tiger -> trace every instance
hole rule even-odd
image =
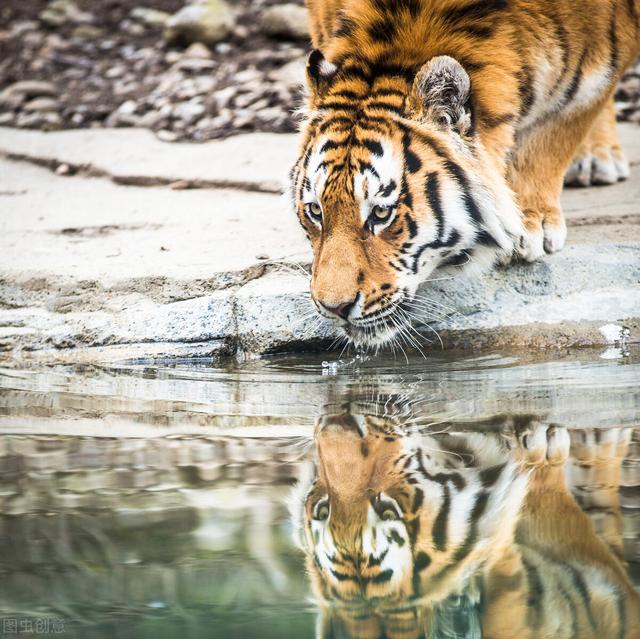
[[[288,180],[288,198],[312,247],[311,298],[320,315],[338,325],[351,343],[370,346],[387,344],[412,315],[417,287],[438,268],[457,266],[455,273],[486,269],[517,260],[533,262],[564,247],[567,229],[559,201],[564,179],[573,184],[612,183],[629,176],[629,165],[618,142],[612,96],[618,79],[640,52],[640,0],[307,0],[312,47],[306,63],[306,94],[301,117],[299,150]]]
[[[572,494],[564,474],[578,473],[572,490],[584,489],[584,475],[595,481],[600,507],[619,516],[618,490],[622,462],[627,453],[632,428],[616,428],[598,433],[588,446],[560,426],[541,423],[537,417],[519,417],[508,432],[429,435],[375,416],[347,414],[320,418],[315,433],[315,464],[295,489],[291,509],[297,544],[303,549],[314,596],[319,608],[318,639],[473,639],[603,639],[637,639],[640,635],[640,595],[629,580],[621,560],[620,533],[601,539]]]

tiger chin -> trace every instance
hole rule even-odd
[[[628,177],[628,165],[622,154],[613,122],[611,93],[618,78],[639,51],[639,2],[617,3],[578,0],[570,5],[542,0],[436,0],[388,2],[373,0],[308,0],[313,46],[307,65],[307,97],[298,158],[290,173],[290,201],[313,248],[311,295],[319,313],[340,325],[353,343],[377,346],[388,342],[421,311],[414,301],[418,286],[444,265],[480,270],[518,258],[530,262],[564,247],[566,227],[559,201],[564,177],[585,185],[606,176],[609,183]],[[597,132],[599,157],[592,163],[588,132]],[[575,156],[580,169],[568,168]]]
[[[294,490],[290,505],[298,543],[304,551],[313,592],[320,609],[317,639],[448,638],[540,639],[561,638],[600,639],[605,636],[634,639],[640,635],[640,594],[635,591],[616,555],[621,540],[598,539],[586,514],[581,510],[567,486],[565,466],[569,463],[570,435],[565,429],[519,418],[514,429],[501,434],[464,433],[432,436],[372,415],[346,415],[321,418],[316,426],[316,460]],[[592,473],[595,483],[618,481],[630,438],[630,429],[613,429],[600,436],[601,441],[590,448],[578,441],[576,466],[568,471]],[[618,511],[617,491],[601,490],[598,505],[610,514]]]

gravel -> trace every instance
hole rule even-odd
[[[202,141],[250,131],[291,132],[297,127],[292,112],[299,106],[306,55],[310,47],[303,1],[259,0],[193,0],[149,0],[144,4],[123,0],[4,0],[0,5],[0,124],[47,130],[93,127],[144,127],[154,130],[160,139]],[[624,78],[615,96],[620,119],[640,122],[640,62]],[[218,32],[209,24],[204,31],[195,27],[177,32],[178,15],[193,15],[195,7],[205,8],[197,15],[222,15]],[[217,13],[210,9],[215,4],[225,8]]]

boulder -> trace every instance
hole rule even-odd
[[[307,9],[296,4],[288,3],[287,4],[277,5],[267,8],[261,15],[260,22],[262,30],[267,35],[280,38],[297,40],[302,39],[309,39],[310,35],[309,30]]]
[[[214,44],[226,38],[232,31],[234,24],[234,15],[229,6],[222,0],[201,0],[184,7],[170,17],[166,23],[165,38],[170,43],[188,43],[200,42],[206,44]]]

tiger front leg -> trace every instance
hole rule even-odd
[[[517,144],[511,154],[507,174],[508,181],[515,194],[523,216],[524,234],[520,239],[517,253],[522,260],[533,262],[547,253],[553,253],[563,249],[568,232],[560,201],[565,174],[579,147],[606,103],[604,98],[601,102],[577,114],[570,114],[554,117],[542,124],[532,126],[531,130],[519,131],[516,136]]]
[[[561,189],[562,172],[552,176],[548,175],[541,178],[539,174],[526,172],[513,173],[511,181],[522,213],[522,219],[525,232],[519,239],[516,249],[517,257],[528,262],[533,262],[543,257],[546,253],[550,254],[561,250],[564,246],[567,234],[567,226],[559,200]]]

